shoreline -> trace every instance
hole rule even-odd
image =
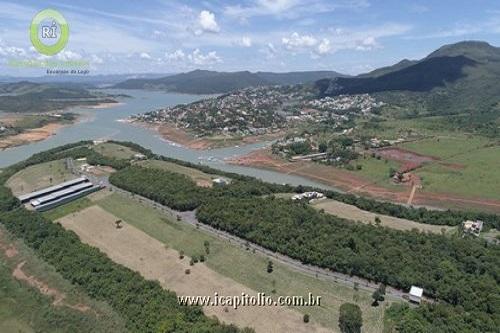
[[[331,186],[338,188],[352,194],[370,197],[379,200],[392,202],[398,204],[406,205],[409,197],[412,195],[412,186],[401,186],[400,190],[382,186],[373,181],[353,174],[348,171],[312,162],[304,161],[290,162],[272,155],[269,149],[259,149],[243,156],[235,157],[224,161],[229,164],[243,166],[273,171],[281,173],[299,176]],[[413,194],[412,206],[422,206],[432,208],[445,209],[456,208],[464,206],[485,210],[495,213],[500,213],[500,200],[488,198],[483,198],[465,197],[450,193],[424,192],[420,191]]]
[[[57,133],[57,131],[66,126],[73,124],[63,124],[55,122],[56,123],[50,123],[41,127],[32,129],[28,129],[21,133],[0,138],[0,151],[4,151],[14,147],[16,147],[36,142],[42,141]]]
[[[157,124],[128,120],[130,119],[122,119],[117,121],[119,121],[128,123],[134,126],[139,126],[156,132],[164,140],[174,145],[179,145],[186,148],[196,150],[208,150],[218,148],[225,148],[256,143],[266,141],[273,140],[283,135],[285,132],[281,132],[238,138],[230,137],[218,139],[210,138],[196,138],[184,130],[179,128],[172,124]]]
[[[53,122],[47,124],[41,127],[29,129],[27,129],[20,133],[3,137],[0,137],[0,151],[4,151],[13,148],[45,140],[54,135],[56,135],[59,130],[67,126],[71,126],[81,122],[86,121],[86,117],[83,117],[83,114],[79,113],[74,113],[77,117],[69,123]],[[120,102],[112,103],[108,102],[104,102],[94,105],[81,105],[73,106],[60,110],[54,110],[46,113],[66,112],[71,113],[74,108],[82,108],[95,110],[98,109],[109,109],[126,103]],[[22,118],[25,114],[15,114],[7,113],[7,121],[11,121],[10,117],[17,120]]]

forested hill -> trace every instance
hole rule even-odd
[[[358,94],[400,90],[413,91],[429,91],[437,87],[443,87],[447,83],[452,83],[465,76],[463,70],[465,66],[474,66],[476,62],[464,56],[448,57],[434,57],[426,60],[380,76],[374,77],[350,78],[337,78],[333,80],[325,79],[317,81],[316,84],[322,95]]]
[[[184,93],[201,94],[224,93],[252,86],[279,85],[286,85],[306,83],[311,83],[323,78],[334,78],[342,75],[336,72],[330,71],[317,71],[295,72],[282,73],[262,72],[253,73],[248,71],[232,72],[221,72],[202,70],[195,70],[190,72],[178,74],[156,79],[130,79],[122,82],[115,85],[115,88],[130,89],[146,89],[161,90]]]
[[[95,105],[101,103],[109,103],[116,102],[112,97],[102,93],[92,92],[81,85],[68,83],[37,83],[26,81],[20,81],[20,82],[0,84],[0,111],[9,112],[21,112],[40,113],[65,109],[65,108],[78,105]]]
[[[318,80],[315,84],[319,96],[334,96],[342,94],[373,93],[381,100],[392,105],[403,114],[413,117],[439,115],[454,116],[449,118],[449,123],[458,128],[481,129],[482,132],[497,133],[500,120],[500,56],[500,49],[484,42],[469,41],[444,46],[433,52],[423,59],[414,61],[404,60],[392,66],[386,67],[352,78],[339,78]]]

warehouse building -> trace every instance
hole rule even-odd
[[[80,177],[75,179],[64,182],[50,187],[26,194],[18,196],[18,198],[22,203],[26,203],[30,201],[38,198],[55,192],[69,187],[75,185],[83,183],[88,181],[87,177]]]
[[[51,187],[27,194],[19,196],[18,198],[21,202],[25,203],[29,202],[32,207],[39,211],[44,211],[69,202],[93,192],[99,190],[101,186],[92,184],[86,177],[82,177],[59,184]]]

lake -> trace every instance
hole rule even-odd
[[[330,189],[331,187],[301,177],[255,168],[231,165],[224,162],[225,158],[244,155],[255,149],[261,148],[271,143],[267,142],[241,146],[207,150],[193,150],[170,143],[164,139],[154,131],[127,123],[118,121],[134,114],[150,111],[157,108],[196,101],[207,96],[169,93],[151,91],[107,89],[103,91],[110,94],[125,94],[133,97],[119,99],[122,104],[115,107],[91,109],[85,108],[74,108],[70,111],[81,115],[81,121],[60,129],[56,134],[45,140],[0,151],[0,168],[23,160],[36,153],[65,144],[82,140],[88,140],[109,139],[134,142],[159,154],[178,159],[196,163],[201,163],[221,170],[253,176],[269,182],[278,183],[286,183],[294,185],[307,185]]]

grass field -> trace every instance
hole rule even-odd
[[[447,159],[456,155],[460,155],[472,152],[490,143],[488,139],[476,136],[469,136],[457,134],[452,136],[441,136],[405,143],[400,146],[402,147],[420,154],[427,155],[443,159]]]
[[[59,183],[70,179],[77,178],[66,168],[64,160],[53,161],[31,166],[24,169],[15,174],[8,180],[6,185],[11,188],[12,192],[16,195],[27,193]]]
[[[500,192],[497,187],[500,182],[500,174],[497,169],[500,164],[500,145],[493,143],[485,138],[460,136],[451,137],[442,137],[407,143],[402,146],[416,152],[441,158],[441,160],[419,168],[416,172],[423,180],[424,191],[449,193],[472,197],[492,199],[500,199]]]
[[[119,159],[131,159],[137,152],[132,149],[131,148],[116,144],[115,143],[105,142],[106,143],[101,143],[93,147],[94,150],[101,154],[105,156],[114,158]]]
[[[37,258],[35,254],[21,242],[12,239],[4,228],[0,226],[0,332],[105,332],[127,332],[123,320],[105,303],[92,300],[76,287],[72,285],[61,277],[53,268]]]
[[[400,164],[394,161],[374,158],[370,156],[366,156],[365,158],[361,157],[351,164],[355,166],[359,165],[363,166],[361,170],[352,171],[352,175],[357,175],[373,181],[375,183],[389,187],[395,187],[390,181],[389,173],[391,168],[398,169]]]
[[[200,186],[208,187],[212,186],[212,179],[216,178],[219,176],[205,173],[201,171],[196,169],[183,166],[171,162],[156,160],[145,160],[143,161],[138,161],[137,164],[144,167],[153,168],[179,173],[188,176]]]
[[[193,227],[167,218],[152,208],[114,193],[98,202],[101,207],[172,248],[178,251],[183,251],[189,256],[205,254],[204,241],[210,241],[210,253],[207,257],[206,265],[213,270],[254,290],[264,292],[271,296],[274,289],[277,295],[305,295],[309,292],[322,296],[322,307],[299,308],[300,313],[310,313],[312,321],[316,321],[334,331],[338,331],[338,311],[341,304],[345,302],[356,302],[363,310],[364,332],[382,332],[383,307],[371,307],[371,295],[364,291],[355,291],[351,288],[339,283],[329,282],[302,274],[275,262],[273,274],[266,273],[267,258],[256,254],[200,231]]]
[[[375,217],[379,218],[382,226],[400,230],[406,230],[417,229],[421,231],[427,231],[435,233],[440,233],[444,230],[446,233],[453,232],[456,228],[447,226],[431,225],[422,223],[418,223],[410,220],[398,218],[390,216],[377,214],[362,210],[354,206],[330,199],[325,199],[313,203],[312,206],[317,209],[322,209],[326,212],[336,216],[354,221],[359,221],[366,224],[375,224]]]
[[[64,227],[75,232],[82,241],[98,248],[116,262],[137,271],[147,279],[157,280],[167,289],[172,290],[181,295],[198,295],[213,296],[216,291],[220,295],[229,296],[240,295],[244,293],[248,295],[257,295],[257,292],[213,270],[208,266],[202,263],[190,265],[188,256],[181,259],[178,251],[168,246],[137,228],[127,223],[128,219],[124,220],[121,228],[117,229],[114,222],[119,218],[98,206],[92,206],[57,220]],[[313,321],[307,324],[302,321],[302,315],[298,312],[286,307],[273,306],[267,307],[241,307],[237,309],[221,306],[204,306],[204,312],[210,316],[215,315],[221,320],[228,323],[233,323],[241,327],[250,326],[254,327],[258,333],[263,332],[329,332]],[[186,269],[190,270],[189,274],[185,273]]]

